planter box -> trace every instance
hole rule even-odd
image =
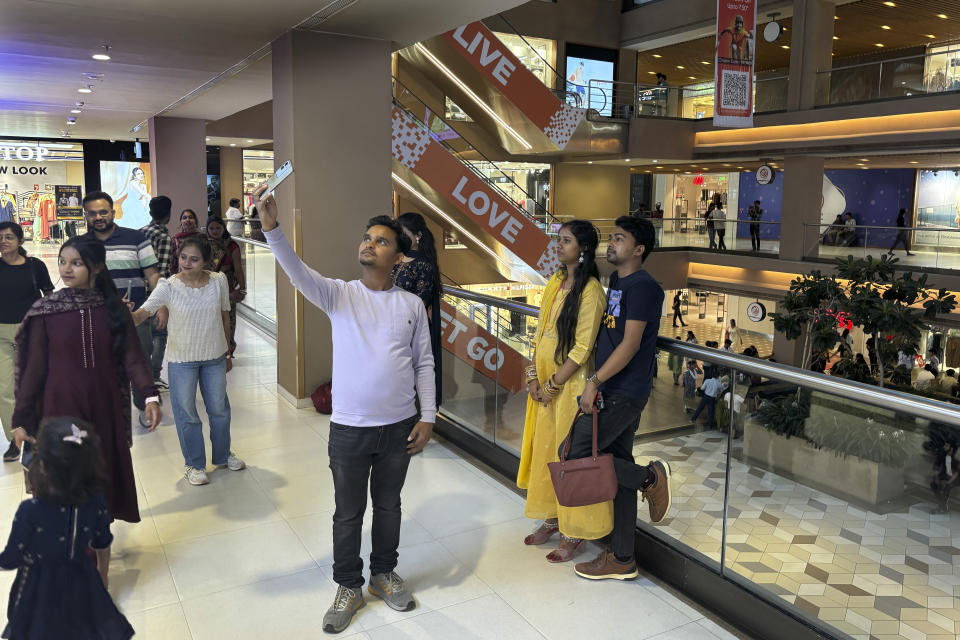
[[[816,448],[805,440],[798,438],[788,438],[775,434],[753,420],[745,422],[744,445],[744,457],[751,463],[842,499],[849,499],[870,505],[879,505],[900,497],[904,492],[904,472],[902,468],[888,466],[853,456],[841,457],[829,450]]]

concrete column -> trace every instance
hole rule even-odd
[[[182,209],[189,208],[197,212],[202,224],[207,210],[206,163],[206,125],[204,120],[158,116],[149,119],[149,135],[151,171],[152,175],[151,188],[152,195],[165,195],[171,198],[172,203],[171,230],[178,229],[179,214]]]
[[[816,256],[818,247],[818,230],[810,227],[805,227],[803,223],[819,223],[822,209],[822,190],[824,170],[824,159],[820,157],[798,156],[787,156],[784,161],[784,169],[781,175],[784,181],[782,213],[780,235],[780,258],[791,260],[799,260],[807,256]]]
[[[794,11],[792,23],[791,50],[787,109],[793,111],[813,108],[817,104],[817,90],[829,91],[829,83],[821,82],[818,88],[817,71],[831,69],[833,43],[835,4],[829,0],[794,0]]]
[[[293,30],[273,42],[272,65],[275,167],[291,159],[296,172],[276,191],[281,227],[305,262],[323,275],[350,280],[359,277],[358,247],[366,221],[372,216],[392,213],[390,42]],[[331,335],[328,317],[295,292],[286,276],[277,269],[278,346],[278,391],[287,399],[303,406],[317,386],[331,379]]]
[[[223,215],[229,207],[230,198],[243,198],[243,149],[230,147],[220,147],[220,155],[221,215]]]

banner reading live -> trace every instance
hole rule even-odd
[[[753,127],[753,86],[756,37],[756,10],[757,0],[718,0],[717,21],[717,47],[715,59],[715,70],[714,125],[728,127]]]
[[[417,175],[525,263],[533,268],[545,278],[549,278],[560,266],[557,243],[553,240],[497,189],[480,178],[444,147],[432,138],[429,131],[399,108],[394,107],[392,114],[392,152],[395,159]]]
[[[499,343],[495,337],[446,302],[441,301],[441,341],[442,347],[503,388],[515,393],[521,392],[524,388],[524,370],[532,363],[516,351]]]
[[[481,22],[473,22],[446,33],[442,37],[467,58],[471,65],[483,74],[493,86],[518,108],[561,149],[565,148],[577,127],[583,119],[586,111],[569,105],[560,99],[520,61],[500,39]]]

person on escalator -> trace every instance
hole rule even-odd
[[[578,397],[592,368],[591,358],[604,307],[604,296],[595,259],[599,236],[594,224],[583,220],[571,220],[559,228],[559,257],[563,265],[547,282],[539,315],[538,328],[533,341],[535,350],[534,363],[525,371],[528,396],[517,486],[528,491],[524,512],[527,518],[544,521],[534,532],[524,538],[526,545],[542,545],[560,532],[560,544],[545,557],[550,563],[568,562],[583,549],[585,539],[596,539],[607,535],[613,529],[612,510],[610,502],[572,508],[559,505],[547,463],[559,461],[558,452],[577,414]]]
[[[401,577],[396,572],[401,524],[401,495],[411,456],[423,450],[431,436],[436,416],[434,365],[427,314],[422,300],[393,284],[392,272],[410,249],[410,242],[398,221],[386,216],[373,217],[367,224],[358,247],[361,278],[347,282],[322,276],[302,262],[278,226],[278,206],[271,195],[260,202],[260,217],[266,241],[293,285],[304,297],[328,315],[332,328],[333,356],[332,379],[332,409],[328,445],[336,508],[333,517],[333,580],[339,586],[333,603],[324,616],[323,631],[337,634],[346,628],[363,605],[363,562],[360,555],[364,514],[368,492],[372,496],[374,514],[368,591],[397,611],[412,611],[417,604]],[[254,193],[257,201],[266,189],[266,184]]]
[[[649,507],[650,520],[655,523],[666,517],[670,507],[670,468],[665,462],[654,459],[646,465],[634,464],[633,439],[652,389],[656,343],[664,299],[663,289],[642,266],[655,244],[655,229],[650,221],[624,216],[618,218],[608,240],[606,260],[617,269],[610,276],[606,310],[602,318],[596,349],[596,371],[588,378],[581,394],[580,409],[585,413],[575,421],[570,435],[571,447],[569,460],[592,456],[593,414],[597,410],[598,449],[613,455],[619,488],[614,501],[614,522],[610,549],[605,548],[595,560],[575,565],[576,574],[588,579],[632,579],[638,575],[634,552],[634,538],[637,516],[637,491],[641,491]]]

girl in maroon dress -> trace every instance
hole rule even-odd
[[[142,351],[130,313],[121,298],[105,265],[105,248],[101,241],[89,236],[77,236],[67,241],[59,252],[59,274],[67,287],[37,301],[27,313],[16,338],[15,408],[13,418],[18,446],[24,441],[33,442],[42,419],[53,416],[75,416],[92,424],[96,430],[107,479],[104,492],[111,517],[129,522],[140,521],[130,449],[132,445],[132,426],[130,412],[130,384],[147,399],[146,414],[152,432],[161,419],[159,400],[149,365]]]

